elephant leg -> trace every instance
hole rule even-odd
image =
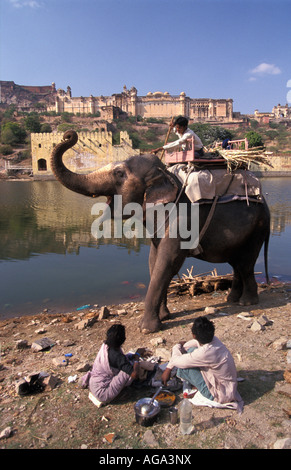
[[[259,303],[258,290],[257,283],[255,279],[254,270],[254,266],[250,268],[246,267],[241,267],[240,271],[243,283],[243,291],[242,295],[239,300],[239,305],[245,306]]]
[[[232,283],[231,290],[227,298],[227,302],[235,303],[239,302],[240,299],[243,293],[243,284],[241,276],[237,268],[233,266],[233,279]]]
[[[166,292],[162,299],[159,312],[159,317],[160,321],[164,321],[170,317],[170,312],[167,306],[167,292]],[[149,258],[149,268],[150,276],[152,276],[156,260],[157,253],[157,249],[153,243],[151,243]]]
[[[236,262],[231,264],[234,270],[234,274],[232,288],[227,300],[231,302],[237,302],[241,305],[248,305],[257,304],[259,300],[258,295],[257,283],[255,279],[254,272],[254,259],[250,256],[245,255],[244,259],[236,260]]]
[[[165,307],[165,301],[167,290],[172,278],[180,269],[185,259],[186,255],[180,248],[180,242],[176,239],[163,239],[156,250],[156,254],[154,266],[152,266],[151,278],[145,300],[145,311],[144,316],[140,324],[140,328],[143,333],[152,333],[158,331],[163,327],[160,319],[160,312],[161,306]]]

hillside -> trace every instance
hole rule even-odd
[[[26,167],[31,165],[30,132],[63,132],[72,128],[77,131],[92,131],[106,129],[112,132],[114,145],[120,144],[119,137],[121,129],[127,131],[133,143],[133,147],[145,152],[163,145],[168,131],[168,121],[164,119],[146,119],[130,117],[117,119],[109,123],[100,119],[97,115],[79,116],[66,113],[59,114],[53,113],[17,113],[11,106],[5,111],[0,111],[1,136],[0,151],[0,172],[5,170],[5,161],[15,164],[22,162]],[[234,129],[230,129],[205,123],[195,123],[189,125],[200,137],[205,146],[215,141],[220,141],[227,137],[234,139],[241,139],[251,130],[259,134],[267,150],[283,156],[291,155],[291,123],[271,123],[267,125],[260,125],[258,121],[250,120],[248,127],[241,127]],[[169,141],[175,138],[171,133]]]

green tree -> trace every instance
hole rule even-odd
[[[230,130],[223,128],[219,126],[211,126],[210,124],[195,123],[189,126],[193,131],[197,134],[201,140],[203,144],[207,146],[210,145],[216,141],[222,141],[227,138],[232,140],[233,136],[232,132]]]
[[[256,147],[260,147],[264,145],[261,135],[254,131],[249,131],[249,132],[245,134],[245,136],[247,139],[249,148]]]
[[[62,113],[61,114],[61,121],[64,123],[68,123],[72,122],[72,118],[73,114],[74,113],[64,112]]]
[[[24,142],[26,135],[26,133],[22,126],[21,126],[17,123],[9,121],[5,123],[4,123],[1,128],[1,142],[4,144],[12,145],[22,143]]]
[[[59,125],[58,126],[57,128],[58,132],[66,132],[68,130],[72,129],[77,131],[78,130],[77,125],[68,123],[63,123]]]
[[[51,133],[52,131],[52,129],[49,123],[44,123],[41,125],[40,132],[43,133]]]
[[[32,133],[39,133],[41,129],[41,125],[39,115],[37,114],[32,113],[24,119],[24,125],[26,129],[27,130]]]
[[[4,118],[12,118],[14,114],[17,110],[16,106],[14,105],[10,105],[4,112],[3,114]]]
[[[258,121],[254,119],[250,119],[251,128],[253,129],[257,129],[259,127],[259,123]]]
[[[8,155],[9,155],[13,153],[13,149],[10,145],[4,144],[6,145],[1,145],[0,148],[0,154],[5,155],[3,156]]]

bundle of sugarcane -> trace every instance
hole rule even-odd
[[[215,153],[216,157],[222,157],[226,160],[228,168],[233,169],[241,168],[241,167],[249,169],[250,165],[253,164],[260,166],[264,165],[266,166],[273,167],[269,159],[269,157],[274,153],[270,152],[267,152],[264,147],[254,147],[246,150],[242,149],[231,149],[227,150],[222,148],[208,149],[211,154]]]

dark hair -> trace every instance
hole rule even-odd
[[[188,119],[182,116],[180,116],[175,120],[174,125],[179,125],[183,127],[188,127]]]
[[[195,337],[200,344],[205,344],[211,342],[214,336],[215,328],[214,323],[211,321],[206,317],[204,317],[200,316],[194,320],[194,322],[192,326],[192,332]]]
[[[105,343],[110,347],[117,349],[121,347],[121,346],[124,342],[126,338],[125,333],[125,327],[121,324],[114,324],[107,330]]]

